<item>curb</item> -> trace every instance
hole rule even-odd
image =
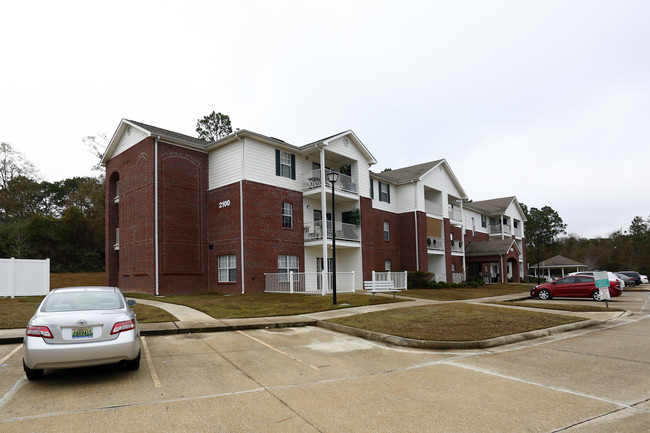
[[[549,328],[504,336],[484,340],[461,342],[463,341],[437,341],[412,339],[385,334],[346,326],[324,321],[318,321],[317,326],[334,331],[394,346],[413,348],[442,350],[457,349],[481,349],[504,345],[534,339],[583,328],[600,325],[607,321],[601,320],[588,319],[582,321]]]

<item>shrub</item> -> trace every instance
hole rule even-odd
[[[407,275],[407,281],[408,289],[421,288],[430,288],[430,284],[435,283],[435,274],[431,272],[409,271]]]

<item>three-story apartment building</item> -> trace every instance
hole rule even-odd
[[[101,161],[106,167],[106,259],[107,283],[126,290],[163,294],[212,291],[236,293],[263,292],[266,288],[268,274],[308,273],[319,276],[305,282],[315,292],[331,284],[325,276],[332,267],[332,240],[336,242],[336,271],[352,274],[352,285],[358,289],[376,271],[433,271],[439,281],[459,281],[472,273],[492,281],[519,278],[525,258],[524,217],[515,198],[497,200],[468,203],[466,194],[445,159],[375,174],[369,168],[378,162],[352,130],[299,146],[243,129],[212,143],[139,122],[122,119]],[[338,175],[333,185],[327,178],[331,171]],[[486,226],[467,225],[485,218]],[[331,215],[334,196],[335,214]]]

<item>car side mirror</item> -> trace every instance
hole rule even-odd
[[[134,300],[128,300],[127,302],[129,306],[133,306],[136,305],[136,301]]]

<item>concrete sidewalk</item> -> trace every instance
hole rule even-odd
[[[218,332],[240,330],[309,326],[317,326],[393,345],[433,349],[464,348],[481,348],[510,343],[594,325],[628,314],[629,312],[611,312],[581,313],[553,310],[534,310],[549,313],[571,315],[585,318],[585,321],[554,328],[474,342],[437,342],[407,339],[333,324],[326,321],[330,319],[399,308],[405,308],[417,306],[459,302],[476,304],[509,300],[530,299],[527,293],[508,295],[459,301],[439,301],[401,296],[403,302],[349,308],[303,314],[304,315],[230,319],[216,319],[202,312],[186,306],[164,302],[137,298],[136,302],[166,310],[179,320],[173,322],[147,323],[140,323],[141,335],[160,335],[205,332]],[[0,329],[0,344],[21,343],[25,334],[25,329]],[[506,308],[524,308],[516,306],[494,306]]]

